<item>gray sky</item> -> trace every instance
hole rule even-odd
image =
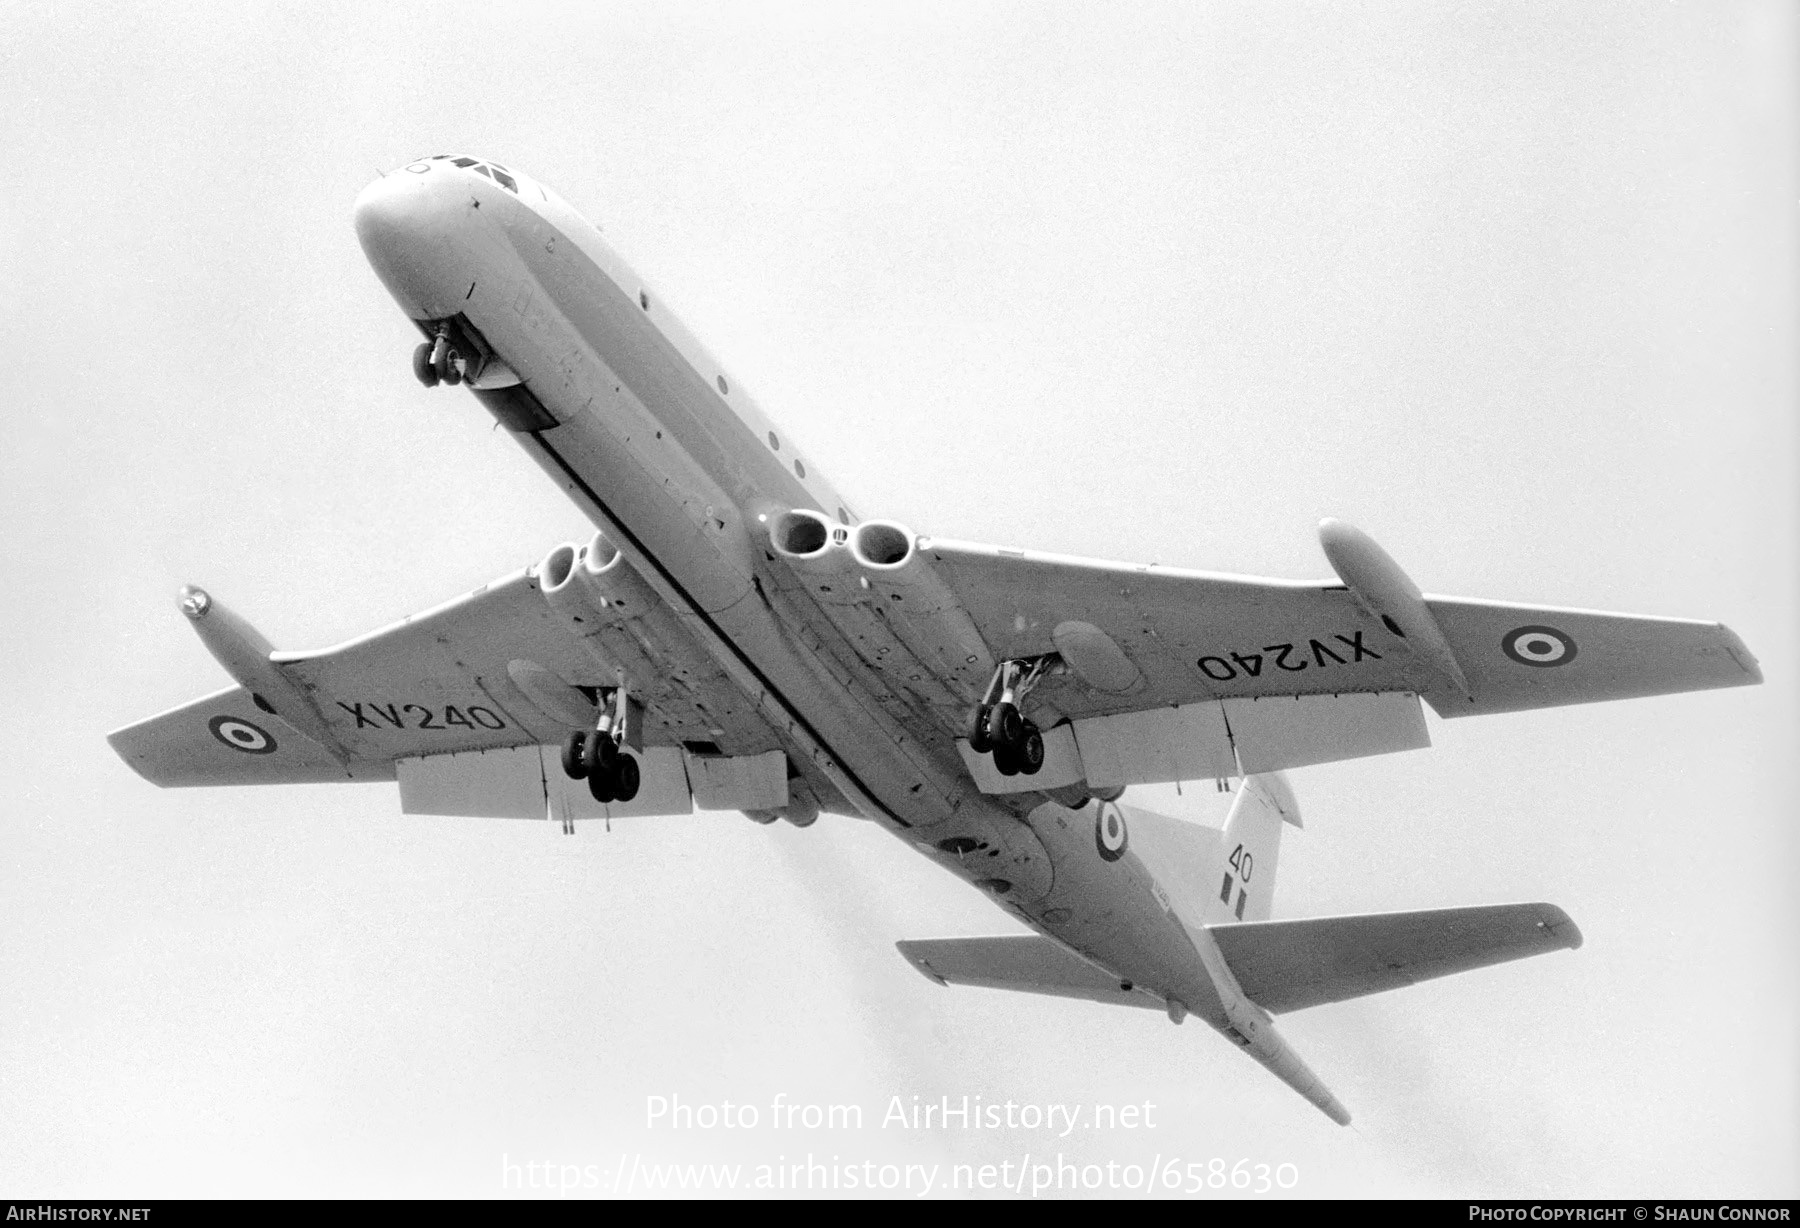
[[[836,1155],[842,1163],[1181,1160],[1295,1164],[1301,1195],[1796,1194],[1795,386],[1794,23],[1780,4],[630,7],[532,8],[498,26],[492,5],[8,6],[0,15],[0,138],[13,184],[0,209],[9,434],[0,455],[8,660],[0,740],[0,1195],[501,1193],[503,1157],[583,1165]],[[1584,949],[1285,1018],[1282,1030],[1358,1118],[1341,1131],[1211,1032],[1146,1013],[928,985],[891,950],[896,938],[1004,932],[1006,917],[869,824],[828,818],[806,832],[716,814],[560,835],[548,825],[400,817],[391,785],[161,793],[115,760],[102,734],[226,681],[174,611],[177,585],[202,581],[284,647],[319,647],[446,598],[589,530],[469,396],[420,390],[406,368],[415,335],[360,256],[348,211],[368,179],[419,154],[468,151],[529,170],[581,207],[858,507],[929,532],[1073,553],[1289,577],[1328,575],[1313,526],[1333,514],[1373,532],[1428,591],[1728,621],[1763,661],[1765,687],[1433,725],[1433,750],[1295,772],[1308,826],[1284,848],[1277,916],[1550,899],[1582,925]],[[1156,1105],[1156,1129],[1072,1134],[880,1130],[890,1095]],[[644,1126],[647,1096],[764,1105],[762,1129],[678,1134]],[[772,1098],[864,1106],[866,1130],[780,1133],[765,1126]],[[1144,789],[1139,801],[1217,822],[1215,797]]]

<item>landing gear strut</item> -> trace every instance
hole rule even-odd
[[[1040,658],[1034,661],[1004,661],[997,667],[983,700],[970,715],[966,732],[970,748],[978,754],[991,753],[996,770],[1005,776],[1036,775],[1043,765],[1046,750],[1041,732],[1034,723],[1023,717],[1019,707],[1025,696],[1048,671],[1050,659]]]
[[[637,796],[641,781],[641,772],[637,759],[623,749],[629,707],[625,689],[622,685],[613,692],[613,708],[601,715],[596,730],[571,732],[563,745],[561,759],[564,773],[573,780],[586,780],[592,797],[600,803],[629,802]]]

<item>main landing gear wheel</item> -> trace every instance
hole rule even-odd
[[[991,745],[1017,748],[1023,740],[1025,731],[1023,718],[1014,704],[1002,701],[992,708],[988,716],[986,731]]]
[[[1041,732],[1034,723],[1023,718],[1016,705],[1003,701],[990,707],[981,706],[972,714],[967,731],[969,746],[977,754],[991,752],[996,770],[1003,776],[1036,775],[1042,768],[1045,757],[1045,745]]]
[[[421,342],[414,350],[412,360],[413,374],[427,388],[435,387],[441,382],[433,363],[432,354],[433,346],[431,342]]]
[[[636,758],[630,754],[620,753],[615,751],[604,767],[597,766],[590,770],[587,777],[590,793],[596,801],[605,804],[629,802],[637,796],[641,782],[641,772]],[[612,746],[609,738],[605,744]]]
[[[976,754],[985,754],[994,748],[987,731],[990,709],[985,705],[979,705],[970,716],[965,732],[970,750]]]
[[[561,764],[566,776],[573,780],[585,779],[589,773],[584,758],[586,735],[578,731],[570,734],[563,744],[561,756]]]
[[[617,747],[609,735],[599,732],[589,732],[585,737],[582,756],[583,775],[591,780],[596,776],[611,776],[618,753]]]
[[[1037,774],[1042,768],[1045,757],[1045,744],[1040,731],[1032,722],[1024,722],[1025,734],[1018,744],[1015,753],[1020,772],[1028,776]]]
[[[614,790],[616,802],[629,802],[637,796],[641,780],[640,768],[635,756],[621,753],[616,760]]]

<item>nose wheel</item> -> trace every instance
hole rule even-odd
[[[1044,740],[1038,727],[1022,715],[1019,706],[1024,697],[1048,669],[1047,659],[1031,662],[1009,661],[1000,663],[984,700],[970,715],[966,733],[970,748],[978,754],[991,754],[996,770],[1004,776],[1035,775],[1042,769],[1045,756]]]
[[[432,340],[421,343],[413,352],[412,365],[415,376],[426,388],[434,387],[441,383],[453,386],[462,382],[467,365],[465,357],[459,353],[444,333],[440,333]]]

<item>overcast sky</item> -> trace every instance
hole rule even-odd
[[[948,1165],[1037,1160],[1293,1164],[1299,1195],[1796,1195],[1796,942],[1795,28],[1784,4],[674,6],[508,9],[431,6],[7,5],[0,13],[0,274],[8,432],[0,456],[7,659],[0,740],[0,1195],[502,1194],[507,1162],[863,1160]],[[1148,1013],[928,984],[892,951],[895,939],[1009,931],[1003,913],[866,822],[828,817],[807,832],[718,814],[593,828],[400,816],[392,785],[158,792],[112,756],[103,734],[227,682],[174,609],[179,584],[203,582],[285,648],[320,647],[447,598],[591,530],[467,394],[419,388],[407,369],[415,334],[360,255],[349,208],[377,171],[435,152],[471,152],[528,170],[582,208],[857,507],[931,533],[1113,558],[1304,579],[1329,574],[1313,534],[1328,514],[1371,531],[1427,591],[1727,621],[1762,660],[1765,687],[1432,725],[1433,749],[1294,772],[1307,830],[1287,833],[1278,917],[1545,899],[1570,911],[1584,948],[1284,1018],[1287,1038],[1357,1117],[1341,1130],[1209,1030]],[[890,1096],[1155,1106],[1155,1128],[1073,1133],[880,1129]],[[678,1133],[645,1125],[649,1096],[763,1105],[759,1129]],[[773,1132],[769,1103],[860,1104],[864,1130]],[[1215,795],[1140,789],[1138,802],[1217,823]]]

